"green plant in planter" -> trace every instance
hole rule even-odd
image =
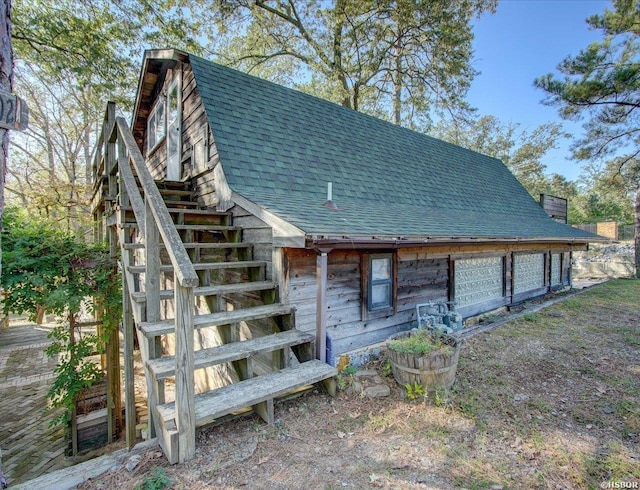
[[[401,353],[420,355],[428,354],[432,352],[440,352],[448,354],[452,354],[455,348],[451,343],[450,339],[439,334],[436,334],[426,329],[420,328],[406,336],[388,341],[388,347],[396,352]]]
[[[414,384],[407,383],[405,386],[407,398],[411,400],[415,400],[421,398],[425,396],[424,387],[419,382],[414,382]]]

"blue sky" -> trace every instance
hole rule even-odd
[[[548,122],[561,122],[568,133],[580,135],[581,125],[564,121],[559,118],[556,108],[543,105],[544,92],[533,87],[533,80],[537,77],[555,71],[556,66],[568,55],[575,55],[592,41],[602,39],[601,32],[589,30],[585,20],[590,15],[604,12],[605,8],[612,9],[610,1],[596,0],[501,0],[495,15],[485,15],[474,23],[475,68],[481,72],[473,82],[468,99],[481,115],[495,115],[504,123],[511,122],[520,123],[522,129],[532,130],[539,125]],[[581,164],[568,159],[570,142],[565,140],[559,149],[549,153],[543,162],[549,173],[559,173],[574,181],[581,171]]]

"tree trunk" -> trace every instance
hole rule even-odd
[[[402,90],[403,86],[402,65],[402,55],[399,43],[401,42],[399,40],[395,47],[395,76],[392,76],[394,86],[393,93],[393,123],[397,125],[401,125],[402,105]]]
[[[40,305],[38,306],[37,307],[36,319],[36,323],[37,325],[41,325],[44,323],[46,310],[44,306]]]
[[[13,51],[11,39],[11,0],[0,0],[0,89],[8,92],[12,92],[13,68]],[[2,218],[4,209],[5,197],[5,187],[9,142],[9,138],[8,131],[0,128],[0,232],[2,229]],[[2,261],[0,256],[0,275],[2,270]]]
[[[635,196],[634,211],[634,231],[635,259],[635,277],[640,279],[640,177],[637,181],[637,187]]]

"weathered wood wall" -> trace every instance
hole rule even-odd
[[[500,257],[504,264],[504,296],[487,303],[474,304],[460,310],[466,317],[512,303],[513,273],[513,254],[527,252],[544,254],[564,252],[562,276],[563,284],[568,284],[570,267],[569,252],[565,252],[572,246],[553,247],[547,244],[525,245],[498,245],[484,244],[479,246],[463,245],[450,247],[444,246],[402,249],[397,251],[397,291],[396,312],[392,315],[379,318],[368,318],[362,307],[363,297],[361,271],[362,255],[367,251],[347,250],[332,250],[328,256],[327,299],[327,346],[329,353],[328,360],[333,363],[342,353],[363,348],[384,340],[393,333],[413,326],[415,319],[415,304],[431,301],[445,301],[455,299],[453,293],[453,266],[456,261],[476,257]],[[304,249],[283,249],[282,271],[277,278],[287,285],[287,302],[296,306],[296,329],[313,332],[316,328],[317,297],[316,270],[316,252]],[[520,293],[518,300],[542,294],[540,289]],[[544,292],[549,289],[549,280]]]
[[[426,258],[415,252],[400,252],[398,257],[397,312],[392,316],[369,319],[362,317],[361,252],[349,250],[334,250],[328,256],[327,299],[327,333],[329,354],[334,357],[344,352],[361,348],[386,339],[392,334],[408,327],[409,322],[415,320],[415,305],[421,302],[447,299],[448,283],[448,262],[446,258]],[[289,288],[288,302],[296,306],[296,328],[305,331],[316,331],[316,253],[307,250],[287,249],[285,255]]]
[[[389,316],[368,315],[362,306],[363,298],[361,274],[363,251],[349,250],[333,250],[328,257],[327,308],[327,324],[328,348],[333,356],[383,340],[393,333],[406,328],[415,320],[415,305],[422,302],[454,299],[455,261],[470,257],[483,256],[500,256],[504,262],[504,297],[489,303],[473,305],[463,308],[463,315],[470,316],[504,304],[538,295],[551,286],[550,253],[562,253],[562,284],[570,284],[570,252],[581,248],[565,244],[486,244],[443,245],[397,250],[397,293],[395,313]],[[253,243],[253,255],[247,259],[267,261],[267,267],[263,279],[274,279],[280,284],[279,301],[296,306],[295,325],[299,330],[316,331],[316,252],[304,249],[288,248],[274,248],[274,232],[266,223],[236,204],[231,208],[235,224],[243,227],[243,241]],[[203,104],[190,65],[178,64],[176,68],[182,77],[182,152],[183,178],[193,181],[196,198],[202,206],[228,209],[231,205],[214,138],[209,127]],[[544,288],[520,292],[517,297],[513,295],[514,273],[514,253],[546,253],[545,265],[547,270]],[[226,298],[217,305],[201,304],[200,308],[233,308],[257,304],[264,299],[259,295],[244,294]],[[155,178],[164,178],[166,171],[166,145],[163,141],[148,157],[148,164]],[[237,326],[236,334],[243,338],[268,333],[279,326],[266,321]],[[194,160],[194,146],[203,140],[206,146],[203,165],[196,166]],[[221,341],[203,334],[195,343],[204,346]],[[163,87],[157,87],[156,94],[163,94],[170,81],[168,77]],[[226,277],[227,281],[235,282],[242,277]],[[166,317],[174,312],[164,311]]]
[[[144,143],[142,152],[146,159],[146,163],[154,179],[160,180],[165,178],[166,174],[167,157],[166,148],[166,136],[155,148],[151,149],[148,147],[147,128],[145,126],[145,132]],[[155,106],[158,97],[164,97],[170,81],[169,77],[166,77],[162,86],[157,87],[155,91],[156,95],[149,108],[149,114]],[[166,107],[165,109],[165,118],[166,116]]]
[[[181,159],[183,179],[194,179],[194,187],[196,191],[196,196],[202,205],[215,206],[216,202],[213,175],[213,169],[218,163],[218,156],[208,123],[200,94],[190,64],[179,64],[169,72],[162,85],[156,89],[156,97],[151,104],[152,108],[158,97],[164,97],[174,76],[182,76],[182,116],[181,133],[182,155]],[[166,175],[167,158],[166,153],[166,136],[163,141],[149,153],[146,137],[143,150],[147,160],[147,165],[155,179],[164,179]],[[206,146],[204,153],[205,162],[202,167],[196,169],[194,159],[194,145],[203,139]]]

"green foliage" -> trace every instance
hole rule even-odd
[[[454,348],[445,337],[433,333],[426,329],[419,329],[409,335],[389,341],[388,347],[392,350],[400,353],[415,354],[420,355],[438,351],[449,354],[453,354]]]
[[[331,2],[299,1],[277,2],[238,0],[215,0],[213,9],[220,31],[234,32],[235,36],[218,49],[232,64],[263,77],[281,81],[305,79],[295,87],[315,95],[415,129],[423,130],[430,125],[432,113],[439,111],[449,114],[468,110],[464,97],[476,72],[471,65],[473,36],[471,25],[473,17],[495,9],[496,1],[425,0],[420,2],[400,1],[338,0]]]
[[[433,393],[433,401],[434,405],[438,407],[442,407],[446,405],[448,401],[448,390],[442,387],[436,387]]]
[[[547,104],[557,106],[562,117],[573,120],[585,119],[583,136],[576,140],[573,147],[573,154],[576,159],[592,162],[603,162],[607,172],[619,178],[620,183],[611,178],[605,179],[615,186],[623,185],[622,181],[627,181],[629,192],[635,195],[634,220],[636,231],[636,275],[640,277],[640,161],[640,32],[640,0],[613,0],[613,9],[586,19],[589,26],[602,32],[603,38],[600,42],[593,42],[575,56],[568,56],[557,67],[561,77],[549,74],[535,80],[535,85],[548,93]],[[598,191],[597,196],[601,198],[605,195]]]
[[[350,365],[345,366],[342,372],[346,375],[355,375],[357,371],[357,370],[353,365],[349,364]]]
[[[424,387],[416,381],[413,385],[408,382],[405,386],[407,398],[411,400],[416,400],[416,399],[425,397]]]
[[[136,490],[161,490],[167,488],[171,485],[171,481],[168,476],[165,469],[162,467],[157,467],[152,470],[151,475],[144,478],[141,483],[137,484],[134,488]]]
[[[385,377],[390,377],[392,374],[392,365],[390,359],[385,359],[384,363],[382,365],[382,371]]]
[[[15,53],[15,91],[26,99],[29,110],[29,132],[15,132],[12,138],[12,162],[7,171],[7,201],[21,204],[32,215],[57,221],[69,231],[91,229],[91,157],[104,112],[105,100],[115,101],[120,109],[126,111],[132,107],[142,54],[146,47],[158,48],[168,46],[187,49],[197,54],[203,54],[199,44],[191,36],[204,36],[201,28],[207,17],[200,15],[188,16],[191,10],[187,2],[182,2],[179,8],[173,0],[144,1],[136,0],[95,0],[79,2],[70,0],[14,0],[12,12],[12,40]]]
[[[90,245],[45,223],[26,219],[24,213],[14,208],[7,208],[2,236],[3,248],[3,265],[2,286],[5,293],[4,313],[28,313],[30,318],[34,321],[39,306],[65,319],[50,335],[53,342],[46,351],[49,356],[60,356],[56,372],[57,376],[49,391],[49,397],[52,408],[65,407],[68,411],[72,409],[78,393],[102,375],[100,367],[85,358],[97,352],[103,352],[110,334],[118,327],[121,316],[121,304],[120,281],[115,262],[102,245]],[[100,335],[82,333],[74,329],[77,316],[82,307],[101,311],[103,324]],[[54,422],[66,421],[67,412]]]
[[[79,2],[64,0],[53,2],[38,0],[18,0],[14,2],[12,19],[13,27],[12,35],[16,58],[34,64],[52,80],[72,81],[76,87],[91,85],[94,90],[100,90],[105,96],[126,82],[133,88],[135,68],[133,60],[129,55],[135,39],[135,25],[129,20],[116,15],[104,2]]]

